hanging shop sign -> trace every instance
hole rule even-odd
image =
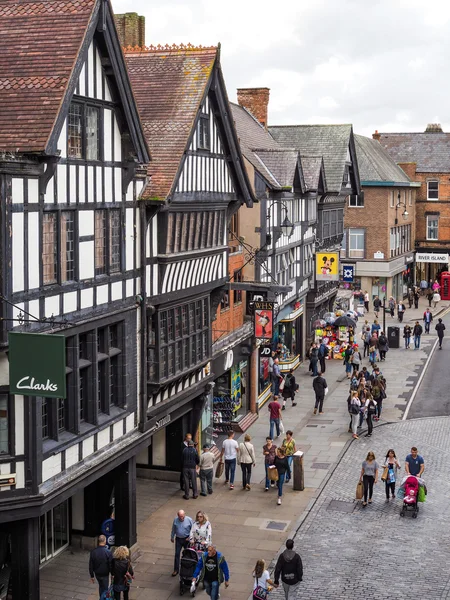
[[[260,357],[265,358],[270,358],[270,357],[272,353],[272,349],[270,345],[263,345],[259,346],[259,351]]]
[[[416,262],[435,263],[449,263],[449,253],[426,253],[416,252]]]
[[[273,316],[274,302],[254,302],[255,337],[261,339],[272,339],[273,333]]]
[[[354,279],[354,265],[343,265],[343,274],[342,278],[344,282],[352,283]]]
[[[10,393],[31,396],[39,396],[57,398],[66,398],[66,386],[65,337],[61,335],[10,332],[8,336],[9,350]]]
[[[329,252],[327,253],[316,253],[316,280],[323,281],[339,281],[339,253],[333,253]]]

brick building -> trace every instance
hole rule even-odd
[[[448,257],[450,245],[450,133],[443,132],[439,124],[430,124],[423,133],[375,133],[373,137],[379,140],[381,144],[411,179],[419,184],[416,199],[416,230],[415,241],[416,257],[415,277],[416,281],[435,279],[440,272],[448,270]]]
[[[354,264],[354,282],[343,285],[358,290],[367,290],[371,298],[377,296],[393,296],[398,299],[404,296],[411,281],[414,256],[415,197],[417,184],[411,182],[407,175],[395,163],[377,141],[355,134],[355,143],[362,189],[364,193],[359,196],[348,196],[344,213],[344,236],[342,244],[341,257],[343,265]]]

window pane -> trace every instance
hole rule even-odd
[[[165,312],[161,314],[161,322],[160,339],[161,343],[166,343],[167,341],[167,312]]]
[[[174,312],[172,309],[168,311],[167,315],[168,335],[168,341],[172,341],[175,339],[174,336]]]
[[[428,184],[428,198],[431,199],[438,199],[439,195],[439,182],[437,181],[429,181]]]
[[[56,231],[57,217],[56,213],[43,213],[43,249],[42,253],[43,271],[43,284],[46,285],[58,282],[57,281],[57,233]]]
[[[82,158],[82,107],[80,104],[72,103],[69,108],[68,121],[68,158]]]
[[[79,399],[79,416],[80,422],[84,421],[86,416],[87,394],[87,389],[88,383],[87,381],[88,369],[84,369],[80,371]]]
[[[97,409],[99,414],[105,412],[106,402],[106,391],[110,381],[106,382],[105,380],[106,376],[106,372],[107,358],[98,364],[97,373],[98,380],[97,397]]]
[[[174,374],[174,346],[175,345],[171,344],[168,347],[168,376],[170,376]]]
[[[148,371],[149,381],[153,381],[152,382],[156,380],[156,357],[155,348],[154,350],[153,348],[148,350]]]
[[[42,426],[42,439],[47,439],[49,436],[49,422],[48,405],[47,401],[44,397],[42,400],[42,418],[41,422]]]
[[[97,210],[95,213],[95,275],[101,275],[106,273],[106,210]]]
[[[57,399],[57,421],[58,431],[60,431],[65,430],[66,426],[65,411],[65,399]]]
[[[87,106],[86,109],[86,160],[99,160],[99,109]]]
[[[110,273],[121,271],[121,234],[120,211],[115,209],[110,211]]]
[[[183,336],[187,335],[189,331],[188,310],[188,305],[184,305],[182,308],[182,330]]]
[[[116,355],[110,359],[110,384],[109,388],[110,394],[110,400],[111,404],[116,406],[120,404],[119,395],[121,386],[120,385],[120,355]]]
[[[74,266],[75,265],[74,258],[74,212],[65,211],[61,213],[61,282],[72,281],[75,279]]]
[[[3,394],[0,398],[0,454],[9,454],[9,438],[8,415],[8,396]]]

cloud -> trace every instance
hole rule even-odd
[[[206,0],[112,0],[115,12],[138,12],[145,15],[147,43],[187,43],[213,45],[222,42],[221,61],[230,99],[235,100],[237,87],[266,86],[271,88],[269,122],[273,124],[300,123],[351,122],[358,133],[370,134],[376,129],[383,131],[423,131],[436,114],[448,117],[447,98],[450,93],[450,81],[441,75],[448,70],[447,57],[450,53],[450,38],[447,33],[450,16],[450,4],[441,0],[428,0],[425,12],[422,0],[379,0],[372,2],[357,0],[317,0],[313,2],[286,0],[277,3],[267,0],[228,0],[226,4]]]

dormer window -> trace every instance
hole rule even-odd
[[[210,126],[209,115],[201,113],[199,118],[198,125],[198,149],[210,150]]]
[[[78,102],[72,102],[69,109],[68,120],[68,158],[83,159],[93,161],[98,161],[100,157],[99,136],[100,108],[94,106],[88,105]]]

